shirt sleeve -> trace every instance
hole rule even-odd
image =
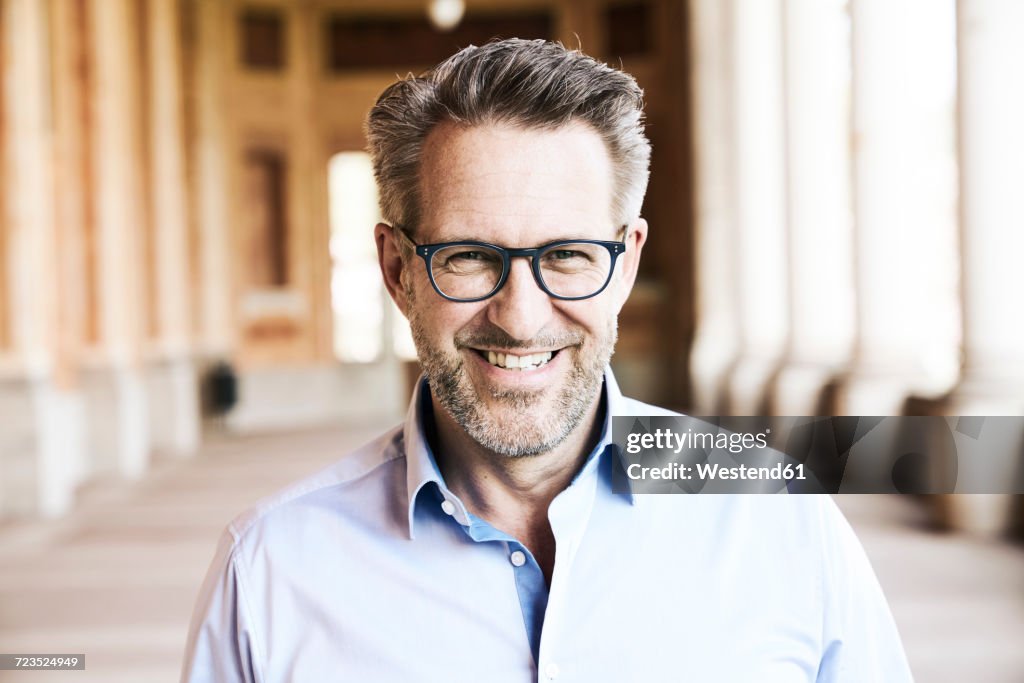
[[[913,681],[897,628],[884,595],[864,550],[852,529],[830,497],[823,510],[824,581],[825,613],[823,622],[824,650],[817,677],[817,683],[862,683],[873,681],[900,683]]]
[[[263,683],[263,677],[257,666],[256,643],[244,583],[236,560],[234,536],[228,530],[222,537],[215,557],[205,579],[193,614],[187,642],[181,678],[181,683]]]

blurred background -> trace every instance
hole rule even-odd
[[[407,327],[380,284],[372,233],[379,212],[362,130],[366,113],[384,86],[494,36],[557,39],[635,74],[646,93],[653,176],[643,213],[652,227],[640,280],[620,319],[620,342],[613,364],[626,394],[695,414],[842,415],[1024,415],[1024,87],[1024,1],[1011,0],[0,0],[0,652],[85,652],[87,672],[32,675],[32,680],[163,681],[176,678],[190,608],[221,527],[255,499],[337,458],[399,419],[418,369]],[[1024,681],[1024,561],[1021,505],[1009,496],[837,496],[876,564],[919,681]]]

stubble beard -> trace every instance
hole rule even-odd
[[[490,347],[515,348],[565,348],[559,353],[574,353],[575,357],[567,379],[550,402],[545,399],[551,390],[527,391],[486,388],[487,396],[481,396],[470,378],[463,358],[459,353],[449,354],[434,343],[424,326],[410,286],[405,292],[409,302],[409,321],[418,356],[434,397],[471,438],[489,451],[508,457],[534,456],[550,452],[563,443],[581,423],[594,403],[602,386],[604,370],[611,358],[617,338],[617,318],[612,316],[602,334],[588,339],[580,332],[568,333],[559,338],[547,338],[518,342],[496,328],[481,332],[456,334],[455,349]],[[487,406],[496,404],[500,408],[492,412]]]

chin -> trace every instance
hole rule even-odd
[[[550,452],[563,443],[568,435],[547,433],[542,430],[533,430],[513,432],[506,429],[475,429],[471,427],[466,430],[474,440],[489,451],[510,458],[517,458],[538,456]]]
[[[476,442],[495,453],[509,457],[525,457],[539,455],[552,451],[564,442],[580,424],[588,411],[590,402],[558,400],[558,396],[549,391],[541,392],[503,392],[497,396],[492,395],[479,401],[470,415],[464,415],[460,423],[466,431]]]

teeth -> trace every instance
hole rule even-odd
[[[496,353],[492,351],[487,351],[487,361],[493,365],[507,369],[531,370],[546,364],[553,356],[552,352],[545,352],[523,356],[518,356],[511,354]]]

